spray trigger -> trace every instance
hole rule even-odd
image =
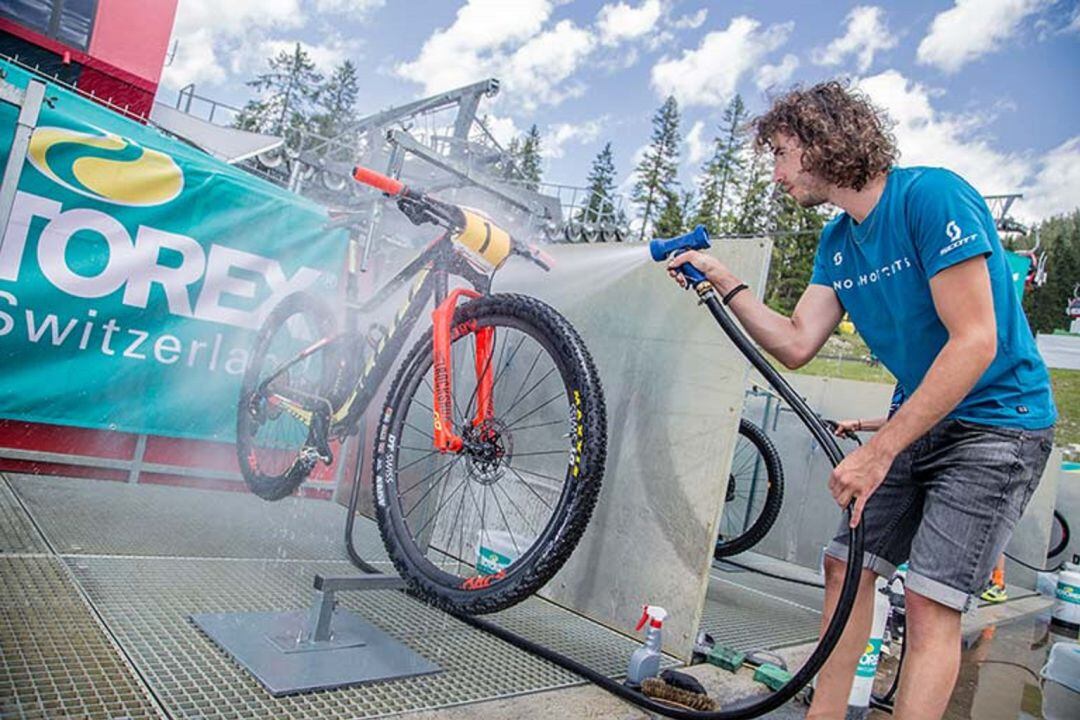
[[[667,612],[662,607],[656,606],[644,605],[641,617],[634,630],[639,632],[645,625],[647,620],[650,620],[650,627],[661,628],[664,620],[667,616]]]

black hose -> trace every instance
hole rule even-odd
[[[814,651],[790,681],[772,694],[759,698],[741,700],[720,711],[707,712],[678,709],[655,701],[647,696],[581,663],[478,617],[452,613],[458,619],[581,676],[617,696],[652,713],[681,720],[742,720],[761,716],[783,705],[807,685],[832,653],[845,628],[856,598],[861,574],[864,539],[863,528],[861,524],[849,529],[848,557],[844,580],[833,616]],[[796,413],[822,447],[834,467],[842,461],[844,456],[832,435],[818,417],[745,336],[721,305],[710,285],[702,295],[702,300],[730,340]],[[366,572],[378,572],[359,557],[352,545],[351,527],[358,500],[359,471],[350,498],[346,537],[350,559]],[[850,519],[854,502],[844,511]]]
[[[1052,567],[1040,567],[1033,565],[1021,560],[1006,552],[1003,552],[1004,556],[1022,566],[1037,572],[1047,572],[1052,573],[1057,572],[1063,568],[1065,564],[1064,562],[1058,564]]]

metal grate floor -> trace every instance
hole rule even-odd
[[[742,651],[754,649],[772,649],[816,641],[820,628],[823,591],[794,585],[749,573],[726,573],[714,570],[711,577],[706,603],[701,622],[701,629],[709,633],[719,644]]]
[[[0,683],[0,717],[51,720],[62,718],[162,718],[141,683],[125,664],[72,584],[60,560],[54,557],[38,556],[0,556]]]
[[[48,548],[15,497],[6,480],[0,475],[0,553],[48,553]]]
[[[296,559],[307,560],[348,560],[344,544],[345,508],[331,502],[293,497],[270,503],[248,493],[216,491],[157,485],[124,483],[82,479],[10,475],[11,485],[59,554],[120,555]],[[358,521],[353,537],[358,552],[370,562],[388,562],[375,523]]]
[[[141,679],[170,718],[350,718],[373,717],[517,695],[582,683],[577,676],[465,625],[399,592],[340,593],[338,602],[444,668],[439,674],[274,699],[188,620],[191,613],[302,609],[310,605],[313,574],[352,575],[357,571],[343,557],[344,509],[329,502],[291,498],[274,504],[241,494],[63,478],[14,476],[10,484],[61,557],[20,555],[3,566],[3,584],[11,603],[62,594],[27,584],[44,572],[35,563],[50,567],[89,622],[85,634],[94,640],[94,652],[45,648],[51,664],[0,676],[0,717],[66,717],[57,708],[40,715],[28,701],[5,698],[35,698],[69,676],[85,706],[75,708],[71,717],[153,717],[153,705],[124,709],[110,700],[119,685],[139,689]],[[638,643],[535,597],[492,618],[508,628],[613,675],[621,674]],[[31,522],[10,494],[0,494],[0,543],[48,552]],[[36,604],[27,611],[34,617],[9,618],[13,638],[64,636],[71,623],[64,614]],[[360,553],[386,561],[375,523],[358,517],[355,535]],[[127,667],[82,600],[62,561],[138,673]],[[108,662],[117,667],[104,674],[87,667]],[[27,651],[20,645],[11,651],[21,658]]]

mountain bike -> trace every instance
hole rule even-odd
[[[720,559],[740,553],[756,545],[769,531],[779,515],[783,497],[784,477],[782,462],[775,446],[761,428],[743,417],[740,424],[727,485],[719,532],[714,551],[714,558]]]
[[[731,466],[714,554],[715,559],[722,559],[749,550],[765,537],[779,516],[783,501],[784,473],[779,453],[767,434],[754,423],[742,417]],[[861,441],[855,433],[845,432],[844,437],[861,445]],[[822,419],[832,431],[837,427],[834,421]]]
[[[377,309],[412,279],[404,305],[376,339],[354,330],[340,330],[330,307],[311,293],[286,296],[272,311],[258,332],[239,395],[236,447],[241,471],[250,490],[267,501],[292,494],[318,464],[333,462],[332,444],[358,432],[360,420],[432,297],[432,325],[405,356],[394,378],[379,417],[373,452],[375,518],[390,559],[415,592],[431,602],[468,615],[496,611],[517,603],[546,583],[566,561],[585,529],[600,491],[606,455],[606,423],[603,391],[593,360],[575,328],[552,307],[531,296],[490,292],[493,273],[511,256],[521,257],[549,271],[553,262],[539,249],[521,242],[477,212],[435,198],[366,168],[355,168],[354,178],[384,192],[415,225],[432,223],[443,231],[356,310],[360,317]],[[450,289],[450,278],[460,278],[467,286]],[[366,363],[362,358],[369,341],[375,346]]]

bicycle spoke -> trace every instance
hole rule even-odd
[[[514,467],[506,466],[511,470],[521,483],[535,495],[549,510],[553,509],[551,505],[533,488],[531,484],[522,477]],[[538,475],[538,473],[532,473]]]
[[[454,464],[453,462],[444,468],[446,471],[439,480],[432,484],[430,488],[424,492],[421,496],[409,511],[403,514],[403,518],[407,519],[410,514],[418,507],[420,506],[430,493],[444,481],[449,475],[450,470]],[[403,493],[398,492],[398,496],[399,502],[403,497]]]
[[[480,507],[479,503],[476,499],[475,494],[472,490],[472,483],[468,482],[467,488],[474,505],[479,513],[480,531],[481,543],[486,535],[487,536],[484,518],[484,514]]]
[[[561,391],[559,393],[524,415],[516,419],[514,422],[517,423],[532,415],[561,397],[565,397],[565,393]]]
[[[502,489],[503,493],[508,501],[514,508],[526,523],[535,536],[539,534],[528,515],[523,512],[520,507],[506,489],[502,487],[502,483],[495,483],[494,487]]]
[[[412,424],[407,421],[403,420],[403,424],[408,427],[423,435],[434,442],[433,435],[429,434]]]
[[[563,418],[531,425],[521,426],[511,425],[507,426],[507,430],[521,431],[565,423],[567,419]]]
[[[515,407],[522,390],[528,382],[535,367],[543,351],[543,347],[540,347],[529,368],[506,412],[502,413],[504,416]],[[522,340],[524,340],[524,334]]]
[[[416,460],[397,469],[399,474],[405,470],[432,456],[441,452],[438,450],[431,450],[430,452]]]
[[[512,529],[499,501],[497,493],[493,490],[492,495],[500,515],[501,515],[505,526],[517,553],[517,557],[520,558],[523,554],[519,546],[518,545]]]
[[[462,482],[451,493],[428,519],[419,529],[412,533],[414,540],[424,533],[424,531],[439,514],[439,512],[449,501],[461,486],[467,482],[467,478],[463,478]]]
[[[503,414],[503,416],[508,416],[512,410],[530,394],[545,380],[558,369],[554,366],[523,395],[514,402]],[[521,422],[519,421],[524,418],[519,418],[514,422]]]
[[[567,452],[567,448],[547,451],[541,451],[521,453],[515,453],[513,457],[520,457],[558,454],[565,455]]]
[[[435,470],[411,485],[405,490],[399,492],[399,497],[402,497],[416,487],[429,478],[449,467],[455,464],[459,460],[461,456],[456,456],[455,459]],[[398,474],[400,478],[401,472],[399,469]]]

